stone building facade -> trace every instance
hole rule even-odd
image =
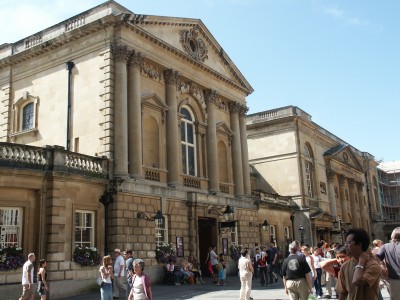
[[[349,227],[363,227],[371,234],[379,231],[379,224],[372,221],[377,219],[381,214],[378,191],[377,163],[369,153],[360,151],[312,121],[310,115],[295,106],[288,106],[247,116],[248,145],[249,149],[249,161],[256,175],[256,185],[259,192],[290,197],[295,204],[292,209],[293,233],[297,239],[314,245],[322,239],[331,242],[335,241],[341,242],[343,237],[342,232]]]
[[[229,253],[227,247],[233,243],[251,246],[261,238],[254,226],[264,219],[258,215],[259,204],[252,195],[246,136],[246,97],[253,89],[209,31],[200,20],[168,17],[138,15],[113,1],[107,2],[17,42],[0,46],[0,137],[2,152],[0,182],[0,211],[13,215],[15,209],[20,212],[20,235],[15,243],[24,249],[24,253],[34,252],[48,260],[48,272],[53,298],[69,291],[79,293],[79,288],[92,283],[98,267],[79,268],[71,259],[75,244],[95,246],[102,255],[111,253],[114,248],[133,249],[136,257],[145,259],[147,272],[156,280],[160,278],[162,269],[155,258],[156,244],[179,242],[179,259],[192,254],[204,261],[210,244],[216,245],[218,252]],[[54,148],[61,158],[56,164],[64,168],[47,171],[47,159],[39,170],[30,170],[17,163],[10,168],[9,162]],[[74,168],[87,160],[91,162],[107,161],[107,168],[102,168],[101,176],[76,172],[66,167],[72,159]],[[156,226],[151,218],[160,210],[166,221],[162,226]],[[2,282],[20,281],[4,272],[0,272]],[[234,217],[226,221],[223,213],[228,206],[234,210]],[[22,154],[11,155],[16,149],[24,149]],[[74,291],[65,287],[75,281]],[[84,231],[84,235],[75,234]]]

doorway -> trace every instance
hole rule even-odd
[[[208,253],[208,248],[212,245],[217,245],[217,233],[216,235],[217,224],[216,219],[212,218],[199,218],[198,221],[199,246],[199,258],[202,272],[203,276],[205,275],[209,275],[207,268],[206,261]]]

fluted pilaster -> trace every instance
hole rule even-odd
[[[331,170],[327,170],[326,172],[327,178],[327,190],[330,208],[331,215],[336,216],[337,214],[337,205],[335,196],[334,181],[336,174],[335,172]]]
[[[345,223],[349,223],[350,221],[349,216],[348,218],[347,201],[345,194],[345,189],[346,177],[339,175],[339,194],[341,205],[342,221]]]
[[[352,178],[348,181],[349,185],[349,193],[351,210],[351,214],[352,222],[351,222],[353,227],[358,227],[358,217],[356,209],[356,198],[355,200],[356,195],[355,182]]]

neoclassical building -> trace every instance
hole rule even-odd
[[[216,244],[218,252],[228,253],[229,244],[236,243],[250,246],[260,238],[256,227],[264,218],[258,215],[259,204],[251,195],[251,183],[246,134],[246,97],[254,90],[202,22],[194,19],[139,15],[113,1],[107,2],[16,42],[0,45],[0,216],[5,216],[0,226],[8,236],[0,241],[1,248],[13,244],[23,248],[25,254],[35,252],[39,258],[47,258],[52,297],[74,292],[93,283],[98,268],[82,267],[73,261],[73,252],[76,245],[96,247],[102,255],[111,253],[114,248],[133,249],[136,257],[145,259],[147,272],[155,279],[160,277],[162,268],[155,259],[156,244],[173,243],[178,245],[178,259],[194,254],[204,261],[209,245]],[[18,282],[21,274],[17,272],[0,272],[0,282]],[[153,222],[153,217],[159,210],[165,220],[162,224]],[[233,217],[227,219],[227,208],[233,210]],[[67,288],[73,283],[74,290]]]
[[[360,151],[312,121],[311,116],[296,106],[289,106],[252,114],[247,116],[249,162],[256,175],[255,183],[258,192],[289,197],[295,203],[285,210],[292,209],[293,233],[298,240],[303,239],[305,243],[314,245],[322,239],[331,242],[335,241],[342,242],[344,230],[350,227],[361,227],[365,229],[373,236],[381,232],[380,223],[376,222],[381,214],[377,170],[377,163],[371,154]],[[275,210],[271,209],[267,213],[266,218]]]

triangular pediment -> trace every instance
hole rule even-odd
[[[161,99],[156,93],[152,93],[148,94],[142,95],[141,100],[142,105],[144,105],[159,109],[163,111],[168,111],[168,107]]]
[[[200,64],[205,66],[222,76],[225,80],[227,79],[239,86],[250,94],[253,92],[253,89],[232,61],[206,27],[201,20],[197,19],[176,18],[170,17],[138,15],[133,14],[125,17],[126,21],[131,24],[142,29],[146,33],[150,36],[156,38],[158,42],[164,43],[175,50],[189,61],[195,64]]]
[[[363,172],[363,168],[359,161],[349,146],[344,144],[340,144],[325,152],[324,155],[325,158],[337,161],[360,172]]]
[[[217,132],[221,132],[226,134],[230,136],[233,136],[233,132],[234,133],[224,121],[220,121],[222,122],[218,122],[216,125]]]

